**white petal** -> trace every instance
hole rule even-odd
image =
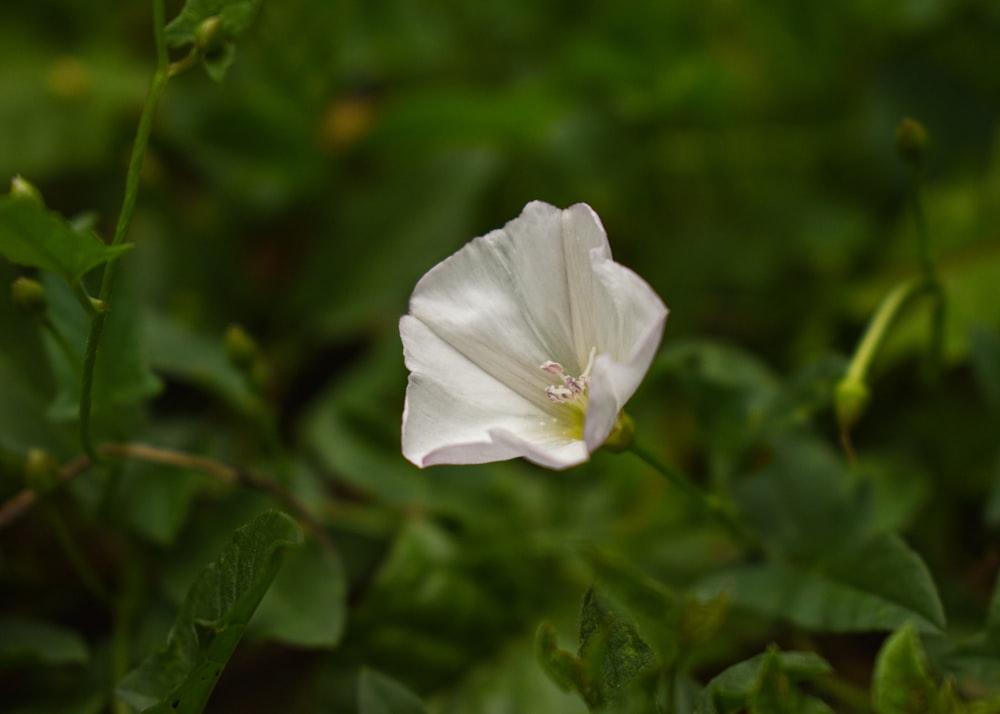
[[[505,430],[492,430],[491,435],[496,444],[501,444],[515,451],[526,459],[541,466],[556,470],[563,470],[582,463],[589,459],[590,453],[585,443],[580,440],[543,440],[537,439],[531,440]]]
[[[600,447],[614,426],[618,415],[644,378],[659,346],[668,310],[650,286],[630,269],[604,258],[594,265],[595,277],[594,322],[597,332],[598,353],[591,376],[588,407],[584,435],[588,448],[592,451]]]
[[[560,362],[570,374],[581,374],[593,343],[592,312],[592,252],[610,258],[606,237],[594,212],[582,204],[565,211],[541,202],[528,203],[521,215],[501,229],[475,239],[427,273],[415,287],[410,303],[410,314],[425,323],[439,336],[493,376],[547,411],[544,389],[551,381],[537,366],[551,359]]]
[[[569,439],[559,437],[558,428],[562,425],[554,417],[488,374],[437,336],[432,330],[414,317],[404,316],[400,321],[400,333],[403,341],[406,366],[411,372],[407,389],[402,431],[402,449],[405,457],[419,466],[443,463],[482,463],[514,458],[525,454],[516,436],[540,442],[565,443]],[[493,432],[513,435],[509,439],[493,440]]]

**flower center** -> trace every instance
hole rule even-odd
[[[547,361],[540,365],[541,370],[561,380],[560,384],[549,385],[545,389],[546,396],[553,402],[559,404],[573,403],[582,405],[586,404],[587,394],[596,348],[592,348],[585,369],[581,375],[577,377],[566,373],[565,369],[560,363],[553,361]]]

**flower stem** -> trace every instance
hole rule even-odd
[[[910,279],[896,286],[885,296],[872,317],[848,367],[845,379],[865,383],[873,359],[896,319],[911,299],[926,289],[926,283],[919,279]]]
[[[738,543],[750,545],[757,541],[755,537],[737,518],[730,507],[716,496],[705,492],[680,473],[666,464],[653,453],[637,442],[633,442],[629,450],[664,477],[694,503],[717,520]]]
[[[924,277],[924,288],[935,299],[931,317],[931,338],[928,364],[931,380],[935,380],[940,373],[944,338],[945,297],[937,273],[931,248],[922,197],[922,171],[919,166],[914,165],[911,169],[910,186],[910,197],[918,245],[918,253]]]
[[[140,175],[156,109],[169,79],[168,62],[165,35],[165,19],[164,0],[153,0],[153,19],[156,50],[156,67],[143,108],[133,146],[126,178],[125,192],[112,243],[115,247],[125,242],[137,198]],[[98,299],[106,307],[92,316],[86,343],[82,370],[79,415],[80,440],[83,450],[94,460],[100,459],[91,439],[90,426],[94,373],[99,344],[105,325],[118,259],[113,257],[105,266]]]

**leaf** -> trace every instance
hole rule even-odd
[[[642,672],[653,664],[656,659],[653,652],[640,636],[631,620],[616,611],[592,588],[585,594],[580,619],[580,641],[579,658],[583,661],[588,677],[596,686],[582,694],[590,694],[585,699],[590,707],[611,705],[620,701],[627,690]]]
[[[426,710],[419,698],[403,685],[387,676],[368,668],[363,668],[359,676],[358,697],[359,714],[422,714]]]
[[[536,658],[542,669],[557,686],[564,691],[577,693],[587,702],[596,701],[596,693],[585,666],[583,660],[569,652],[558,647],[556,630],[553,624],[546,621],[541,624],[536,632],[535,645]]]
[[[845,465],[825,446],[807,434],[799,433],[776,440],[773,446],[772,461],[766,467],[735,484],[731,492],[746,522],[757,532],[768,549],[791,561],[808,565],[835,552],[849,547],[867,535],[867,504],[850,490]]]
[[[236,531],[217,559],[201,571],[189,590],[163,648],[153,654],[121,681],[116,692],[122,700],[139,710],[155,713],[197,714],[203,710],[221,672],[232,654],[260,601],[278,573],[285,549],[302,545],[303,535],[297,524],[285,514],[268,510]]]
[[[144,314],[144,322],[147,326],[148,346],[152,368],[174,379],[199,388],[211,393],[234,409],[238,413],[246,413],[253,407],[255,397],[244,376],[225,356],[222,335],[203,334],[186,325],[159,312],[151,311]]]
[[[24,662],[34,664],[57,665],[85,663],[90,658],[84,640],[74,631],[45,622],[11,617],[0,618],[0,663]]]
[[[897,534],[883,534],[874,537],[846,553],[826,566],[827,575],[839,582],[876,596],[887,602],[899,605],[918,616],[919,620],[930,623],[937,630],[943,630],[946,623],[945,613],[933,579],[922,558]]]
[[[262,0],[187,0],[180,13],[166,26],[166,39],[170,47],[181,47],[195,42],[198,29],[203,22],[217,16],[221,22],[221,32],[223,37],[230,39],[244,32],[250,25],[258,13]]]
[[[695,703],[694,714],[719,714],[744,705],[750,697],[757,697],[760,706],[766,706],[777,684],[768,680],[776,678],[790,682],[828,675],[833,670],[824,659],[815,654],[806,652],[784,652],[770,650],[728,668],[712,679],[702,691]],[[769,689],[762,693],[762,689]]]
[[[130,249],[130,245],[108,246],[92,231],[75,231],[64,218],[33,201],[7,195],[0,198],[0,254],[12,262],[49,271],[58,275],[68,283],[74,284],[85,274],[95,267],[116,257]]]
[[[683,599],[666,586],[638,571],[629,564],[592,546],[582,546],[579,551],[593,571],[601,594],[608,599],[637,625],[642,636],[656,651],[661,662],[671,662],[678,656],[681,644],[681,621],[683,614]]]
[[[856,551],[856,558],[843,560],[835,574],[800,569],[783,563],[769,563],[740,566],[705,579],[698,587],[699,592],[710,595],[726,591],[732,596],[734,605],[748,608],[764,615],[786,619],[810,630],[839,632],[893,630],[912,620],[922,631],[938,632],[944,627],[944,615],[932,581],[921,559],[895,536],[885,536],[883,541]],[[859,569],[855,575],[849,573],[851,563]],[[864,562],[867,555],[873,560]]]
[[[289,552],[283,568],[262,600],[248,632],[251,637],[274,639],[297,647],[333,647],[338,644],[343,633],[346,614],[347,583],[342,563],[337,554],[324,549],[316,541],[311,541],[303,548]]]
[[[907,624],[887,639],[877,657],[873,678],[872,697],[875,710],[878,714],[928,714],[935,711],[934,704],[937,698],[935,683],[928,673],[926,657],[913,624]]]
[[[123,407],[138,404],[158,393],[163,383],[151,372],[142,316],[141,276],[133,271],[119,271],[116,277],[112,308],[107,317],[95,368],[93,390],[93,416],[104,427],[113,423],[118,434],[128,433],[137,426]],[[48,276],[43,276],[42,282],[49,296],[51,318],[71,345],[79,349],[71,359],[49,335],[45,335],[45,345],[59,388],[50,410],[51,416],[59,421],[77,418],[81,389],[81,367],[90,319],[83,311],[69,288]]]

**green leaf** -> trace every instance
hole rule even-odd
[[[93,414],[98,427],[94,431],[113,430],[119,434],[130,433],[136,425],[131,415],[121,407],[138,404],[158,393],[163,383],[151,372],[142,313],[141,276],[133,271],[119,271],[116,277],[112,308],[107,317],[95,368],[93,391]],[[43,276],[43,283],[49,296],[51,319],[71,344],[78,348],[72,359],[46,334],[45,345],[59,388],[50,410],[51,416],[58,420],[76,419],[80,399],[83,347],[86,343],[89,319],[67,286],[47,276]]]
[[[398,682],[385,675],[365,667],[359,675],[358,696],[359,714],[423,714],[425,709],[421,701],[415,694]]]
[[[289,551],[283,568],[262,600],[247,635],[257,638],[271,638],[297,647],[333,647],[338,644],[343,633],[347,606],[347,583],[342,563],[337,554],[327,550],[314,541],[310,541],[305,548]]]
[[[541,624],[536,632],[535,645],[536,657],[542,669],[557,686],[564,691],[577,692],[586,702],[597,701],[595,687],[588,674],[583,660],[569,652],[558,647],[556,630],[553,624],[546,621]]]
[[[153,369],[171,378],[202,389],[216,396],[239,413],[246,413],[253,407],[255,397],[244,375],[227,359],[224,349],[222,335],[203,334],[184,324],[157,312],[147,312],[144,319],[147,329],[149,354]]]
[[[887,639],[877,657],[873,679],[872,696],[875,711],[879,714],[928,714],[935,711],[934,704],[937,698],[937,686],[929,674],[925,655],[916,630],[911,624],[907,624]]]
[[[594,572],[600,592],[637,625],[642,636],[656,651],[661,662],[671,662],[676,658],[680,649],[683,600],[679,595],[666,586],[638,571],[628,563],[591,546],[582,546],[579,551]]]
[[[757,532],[768,549],[791,561],[809,565],[829,556],[831,552],[848,548],[867,536],[868,505],[850,490],[846,466],[826,446],[807,434],[799,433],[777,440],[773,446],[772,461],[763,469],[744,478],[733,487],[732,493],[746,522]]]
[[[12,262],[26,266],[39,268],[56,274],[69,283],[74,284],[91,269],[116,257],[130,249],[129,245],[113,247],[107,245],[92,231],[75,231],[65,219],[36,202],[7,195],[0,198],[0,254]]]
[[[166,26],[166,38],[170,47],[181,47],[195,42],[198,28],[206,20],[217,16],[221,21],[221,33],[226,39],[230,39],[246,30],[255,18],[261,4],[262,0],[187,0],[179,15]]]
[[[254,612],[279,570],[285,549],[302,545],[303,535],[297,524],[283,513],[267,510],[248,524],[237,529],[222,553],[199,574],[189,590],[163,648],[151,655],[119,684],[117,692],[121,699],[137,709],[154,713],[196,714],[203,710],[220,674],[241,638]]]
[[[895,534],[883,534],[874,537],[836,558],[825,566],[827,576],[856,589],[874,595],[888,603],[893,603],[913,613],[917,624],[928,623],[934,627],[931,631],[944,629],[946,622],[944,610],[933,579],[920,555],[910,548],[902,538]]]
[[[841,561],[836,572],[828,573],[800,569],[783,563],[767,563],[741,566],[705,579],[698,587],[699,592],[710,595],[727,591],[735,604],[768,616],[786,619],[811,630],[838,632],[892,630],[911,620],[923,631],[938,632],[944,627],[944,615],[932,581],[921,559],[895,536],[884,536],[878,542],[855,551],[856,557]],[[852,564],[858,569],[856,573],[849,572]],[[863,560],[867,554],[873,559],[869,562]]]
[[[50,665],[76,664],[86,662],[89,656],[84,640],[74,631],[44,622],[10,617],[0,618],[0,663],[26,663]]]
[[[782,669],[781,662],[777,649],[771,646],[766,653],[759,677],[755,683],[749,699],[749,714],[801,714],[801,695],[793,688],[789,678]]]
[[[631,620],[616,611],[592,588],[585,595],[580,618],[580,642],[579,657],[583,661],[589,680],[595,682],[597,688],[587,692],[592,697],[585,697],[589,706],[613,704],[620,700],[634,680],[656,660],[653,652],[640,636]]]
[[[782,652],[770,650],[728,668],[712,679],[701,693],[696,701],[694,714],[718,714],[742,707],[751,698],[756,698],[759,706],[769,706],[776,691],[791,682],[828,675],[833,670],[826,661],[817,655],[806,652]]]

